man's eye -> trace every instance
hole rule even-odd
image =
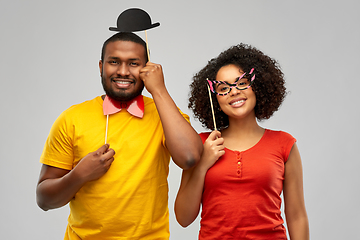
[[[118,62],[114,60],[110,60],[109,63],[113,65],[118,63]]]
[[[136,62],[131,62],[130,65],[133,66],[138,66],[140,65]]]

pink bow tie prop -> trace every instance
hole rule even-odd
[[[103,104],[103,111],[104,115],[109,115],[114,114],[121,111],[124,107],[131,115],[138,117],[138,118],[142,118],[144,114],[144,102],[143,97],[144,96],[140,95],[131,100],[127,102],[120,102],[112,99],[106,95]]]
[[[106,121],[105,141],[105,145],[107,143],[108,127],[108,123],[109,115],[114,114],[121,111],[124,108],[132,115],[139,118],[142,118],[144,114],[144,102],[142,94],[129,101],[125,102],[120,102],[112,99],[106,95],[104,100],[103,103],[103,114],[107,116]]]

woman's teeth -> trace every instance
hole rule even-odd
[[[245,100],[241,100],[237,101],[230,104],[233,105],[239,104],[245,102]]]

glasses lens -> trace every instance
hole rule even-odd
[[[230,86],[225,83],[218,83],[215,88],[215,91],[220,94],[225,94],[229,92]]]
[[[236,87],[240,90],[242,90],[248,88],[251,82],[246,78],[242,78],[238,80],[236,84]]]

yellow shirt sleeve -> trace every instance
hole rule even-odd
[[[40,162],[47,165],[68,170],[71,170],[73,166],[73,149],[72,142],[73,128],[69,127],[69,123],[67,122],[65,117],[67,113],[67,110],[60,115],[54,123],[51,129],[48,137],[45,144],[44,149],[40,158]]]

